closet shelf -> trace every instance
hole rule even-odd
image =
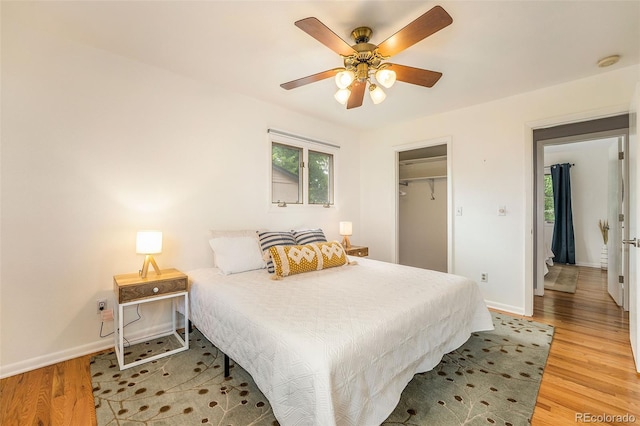
[[[399,181],[402,182],[406,182],[423,180],[438,179],[446,179],[448,175],[439,175],[437,176],[415,177],[411,178],[400,178]]]
[[[446,164],[447,155],[442,155],[444,156],[439,156],[419,158],[414,159],[400,160],[399,163],[402,166],[416,164],[428,163],[433,162],[440,162],[444,161]]]

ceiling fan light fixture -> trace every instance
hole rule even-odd
[[[379,104],[385,100],[386,96],[384,92],[381,88],[374,84],[370,84],[369,89],[369,93],[372,100],[375,105]]]
[[[453,18],[440,6],[434,6],[387,39],[376,45],[368,42],[373,31],[368,27],[358,27],[352,33],[355,44],[349,44],[314,16],[295,21],[295,26],[340,56],[343,62],[343,67],[330,69],[281,84],[282,89],[288,90],[333,77],[339,90],[334,94],[334,98],[349,109],[361,107],[367,86],[373,103],[378,104],[384,101],[386,93],[372,81],[388,89],[398,80],[402,82],[425,87],[432,87],[441,77],[443,73],[398,64],[386,63],[385,61],[433,34],[452,24]]]
[[[396,80],[396,72],[387,68],[384,68],[379,70],[375,73],[375,77],[379,84],[380,84],[386,88],[392,87]]]
[[[350,70],[344,70],[336,74],[335,79],[336,84],[339,89],[346,89],[354,81],[355,77],[355,73]]]
[[[335,93],[334,97],[339,103],[345,105],[348,100],[350,96],[351,92],[348,88],[343,88],[339,90]]]

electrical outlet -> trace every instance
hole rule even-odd
[[[484,272],[482,272],[481,275],[481,282],[488,282],[488,273]]]
[[[97,314],[99,314],[107,308],[107,299],[101,299],[97,300]]]

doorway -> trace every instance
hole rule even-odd
[[[618,159],[618,152],[624,151],[628,137],[628,114],[618,116],[534,130],[534,236],[534,295],[544,296],[544,280],[549,258],[549,225],[544,216],[544,186],[545,166],[561,163],[572,163],[571,181],[576,175],[577,193],[577,215],[574,213],[578,228],[575,233],[576,263],[583,266],[604,268],[608,271],[610,292],[616,302],[625,299],[615,297],[616,292],[629,291],[622,281],[628,274],[628,264],[625,258],[629,250],[621,244],[627,230],[624,222],[618,221],[627,219],[623,190],[624,174],[626,170],[624,158]],[[609,243],[605,245],[600,227],[601,222],[609,223]],[[602,257],[605,250],[607,258]]]
[[[584,135],[573,141],[558,143],[551,141],[544,141],[544,222],[543,227],[545,256],[542,260],[544,272],[544,286],[538,294],[542,295],[544,289],[574,293],[579,267],[594,268],[609,278],[609,292],[618,305],[622,305],[622,291],[618,276],[618,271],[624,271],[626,265],[624,254],[615,248],[621,248],[619,231],[625,231],[624,222],[618,222],[619,213],[625,211],[626,200],[622,197],[624,168],[618,153],[623,152],[624,136],[593,139],[590,135]],[[551,179],[550,168],[562,164],[569,164],[571,192],[572,220],[574,257],[574,264],[568,265],[558,262],[558,249],[552,245],[556,222],[553,192],[549,193]],[[625,271],[619,274],[626,277]]]

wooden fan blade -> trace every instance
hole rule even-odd
[[[366,82],[355,81],[352,85],[351,92],[347,104],[347,109],[350,109],[359,107],[362,105],[366,86]]]
[[[281,84],[280,86],[285,89],[288,90],[325,79],[333,77],[339,72],[345,69],[342,68],[337,68],[325,71],[305,77]]]
[[[441,77],[443,73],[413,67],[395,64],[388,64],[387,70],[388,69],[395,71],[397,80],[412,84],[428,87],[432,87]]]
[[[310,17],[295,22],[295,25],[320,42],[338,54],[345,56],[353,55],[355,52],[351,46],[337,35],[320,21],[314,17]]]
[[[378,45],[378,50],[381,55],[386,56],[393,56],[429,36],[451,24],[453,20],[449,14],[440,6],[436,6],[412,22]]]

